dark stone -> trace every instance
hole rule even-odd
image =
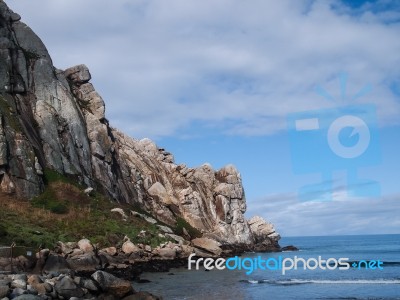
[[[96,284],[92,279],[82,279],[80,285],[82,287],[92,292],[97,292],[99,289]]]
[[[117,297],[123,297],[132,293],[133,289],[130,281],[125,280],[118,278],[113,275],[103,271],[97,271],[91,276],[94,281],[96,281],[103,291],[111,294]]]
[[[75,284],[75,283],[70,277],[66,276],[59,281],[55,284],[55,290],[56,290],[58,294],[67,299],[71,298],[72,297],[76,297],[81,298],[84,294],[83,290]]]
[[[13,289],[9,297],[10,299],[14,299],[18,297],[19,296],[26,294],[27,294],[27,291],[23,289],[19,288],[14,288],[16,289]]]
[[[48,273],[52,272],[67,273],[70,271],[70,267],[68,263],[64,257],[50,254],[47,259],[43,269],[43,272]]]
[[[283,247],[282,246],[281,251],[298,251],[300,250],[296,247],[292,245],[287,246]]]
[[[71,258],[68,258],[67,261],[68,264],[71,268],[72,269],[76,271],[91,271],[93,272],[97,270],[100,265],[100,260],[92,254],[90,253],[86,253],[84,254],[75,256]]]
[[[105,293],[106,294],[101,294],[96,296],[96,299],[99,300],[117,300],[121,298],[118,298],[111,294]]]
[[[9,288],[8,286],[4,286],[0,285],[0,299],[4,297],[6,297],[9,292]]]
[[[149,283],[152,281],[145,279],[137,278],[135,281],[135,282],[140,283]]]
[[[40,300],[44,299],[39,296],[28,294],[24,295],[21,295],[15,298],[12,299],[14,300]]]

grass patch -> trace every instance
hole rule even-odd
[[[61,201],[57,198],[55,193],[53,189],[51,188],[47,188],[42,194],[34,198],[31,202],[32,206],[38,208],[42,208],[50,211],[57,214],[63,214],[68,213],[69,210],[65,201]]]
[[[47,185],[45,191],[30,202],[16,199],[0,193],[0,243],[7,246],[13,242],[20,246],[38,247],[39,246],[53,248],[57,241],[77,241],[83,238],[87,238],[100,247],[115,246],[121,246],[124,236],[128,236],[132,242],[148,244],[154,247],[169,240],[158,236],[160,232],[157,226],[151,224],[140,218],[130,216],[125,222],[118,213],[111,212],[111,208],[120,207],[127,213],[134,208],[129,205],[118,204],[97,193],[89,196],[84,193],[83,188],[71,179],[51,170],[46,170],[45,174]],[[145,237],[139,237],[138,235],[142,230],[146,231]]]
[[[44,173],[44,181],[46,185],[53,183],[59,182],[69,184],[78,187],[82,187],[79,183],[78,185],[77,179],[72,175],[65,175],[61,174],[54,170],[49,168],[45,168]]]

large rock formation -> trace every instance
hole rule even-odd
[[[172,154],[158,147],[150,139],[136,140],[111,127],[105,116],[104,101],[90,82],[91,75],[86,65],[79,65],[63,71],[55,68],[45,46],[30,28],[20,21],[20,16],[13,12],[0,0],[0,187],[3,192],[30,199],[44,190],[44,169],[52,169],[75,178],[87,187],[92,187],[119,202],[139,204],[159,220],[173,226],[179,218],[186,220],[189,224],[203,233],[205,237],[214,239],[223,244],[233,244],[252,245],[262,235],[253,233],[243,215],[246,209],[245,198],[239,172],[231,164],[215,172],[207,163],[197,169],[175,164]]]

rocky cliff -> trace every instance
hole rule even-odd
[[[80,65],[64,70],[56,69],[44,44],[27,25],[20,21],[20,16],[10,10],[4,2],[0,1],[0,191],[22,198],[31,199],[41,193],[45,187],[44,170],[51,169],[74,178],[85,187],[91,187],[118,202],[139,205],[165,224],[172,225],[181,218],[210,238],[217,240],[223,244],[251,246],[255,244],[278,248],[279,237],[272,225],[259,218],[246,221],[243,214],[246,210],[246,203],[240,174],[232,164],[215,172],[208,163],[196,168],[175,164],[172,154],[158,147],[149,139],[136,140],[111,127],[105,116],[104,101],[90,82],[91,75],[86,65]]]

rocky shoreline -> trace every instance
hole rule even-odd
[[[87,239],[83,239],[77,242],[58,242],[53,250],[41,249],[32,257],[21,255],[13,259],[12,265],[9,258],[0,258],[0,271],[6,272],[17,273],[16,275],[0,275],[0,300],[13,299],[160,299],[153,295],[145,293],[135,293],[131,283],[141,283],[140,275],[144,272],[167,272],[171,268],[186,266],[188,257],[193,253],[200,257],[224,257],[238,255],[249,249],[220,244],[216,241],[208,238],[197,238],[189,241],[179,236],[174,236],[179,242],[167,242],[153,248],[149,245],[139,244],[134,244],[126,236],[121,247],[110,247],[99,249]],[[270,246],[269,251],[281,251],[279,245]]]
[[[133,285],[145,282],[139,276],[145,272],[167,272],[172,268],[187,267],[187,253],[182,256],[173,258],[169,257],[155,257],[147,259],[134,258],[130,257],[132,254],[116,251],[111,247],[96,251],[88,240],[82,240],[77,243],[58,243],[55,252],[44,249],[37,253],[34,260],[29,260],[23,256],[17,257],[14,261],[12,271],[19,274],[0,274],[0,300],[33,300],[68,299],[72,300],[85,299],[101,299],[114,300],[118,299],[133,300],[137,299],[156,300],[161,298],[144,291],[136,292]],[[242,255],[243,251],[230,249],[221,252],[221,256]],[[0,270],[11,270],[11,266],[4,263],[4,259],[0,259]],[[288,246],[280,249],[271,249],[275,251],[298,251],[296,247]],[[162,249],[173,249],[178,244],[168,243]],[[76,254],[78,249],[84,254]],[[206,257],[218,257],[210,254]],[[67,247],[77,245],[72,249]]]
[[[106,272],[102,271],[97,271],[89,277],[85,277],[69,274],[27,275],[26,274],[8,275],[0,275],[0,300],[12,299],[19,300],[33,300],[66,299],[74,300],[83,299],[105,299],[109,300],[120,299],[130,300],[141,299],[155,300],[160,298],[149,293],[145,292],[135,292],[130,281],[124,280]]]

